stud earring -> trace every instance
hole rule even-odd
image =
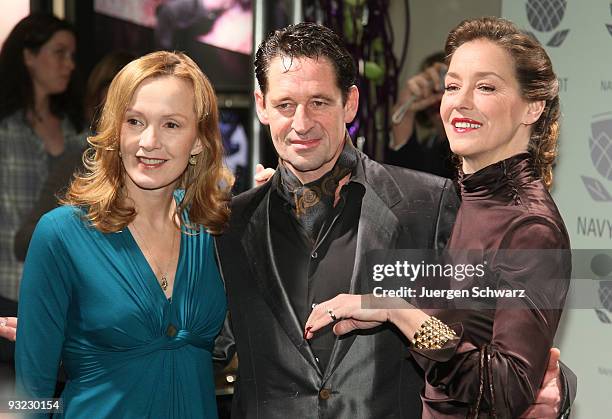
[[[197,163],[197,155],[191,155],[188,161],[190,165],[195,166]]]

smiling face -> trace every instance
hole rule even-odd
[[[187,167],[189,156],[202,152],[202,145],[197,136],[197,122],[194,107],[194,96],[192,84],[178,77],[169,76],[145,79],[136,90],[122,122],[120,138],[121,157],[125,173],[125,184],[128,191],[145,190],[166,190],[171,193]]]
[[[519,153],[527,151],[531,130],[531,125],[537,121],[544,107],[544,101],[528,102],[522,98],[519,85],[516,78],[513,59],[503,48],[488,40],[479,39],[462,44],[453,54],[445,81],[446,89],[441,103],[440,112],[444,126],[452,151],[463,158],[463,172],[470,173]]]
[[[72,73],[75,67],[74,57],[76,46],[76,41],[74,36],[70,31],[64,30],[60,30],[55,33],[46,43],[42,45],[38,51],[34,52],[27,49],[24,50],[24,62],[32,80],[34,88],[41,93],[47,95],[58,94],[64,92],[69,84]]]
[[[279,156],[293,173],[305,184],[318,179],[332,169],[343,148],[346,126],[355,117],[358,101],[358,91],[355,85],[351,87],[344,104],[332,64],[326,58],[312,59],[304,57],[297,58],[275,57],[270,63],[267,75],[268,89],[265,95],[260,91],[255,92],[257,110],[260,121],[269,126],[274,146]]]

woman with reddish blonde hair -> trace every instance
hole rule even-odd
[[[46,214],[37,225],[26,260],[21,291],[16,359],[18,389],[24,397],[51,398],[60,361],[69,379],[62,394],[64,417],[217,418],[211,352],[226,312],[225,294],[213,253],[212,234],[221,233],[229,217],[228,202],[232,180],[222,165],[222,147],[215,94],[209,81],[190,58],[181,53],[155,52],[131,62],[112,80],[96,134],[88,139],[92,147],[84,155],[85,171],[74,178],[61,207]]]
[[[197,142],[201,142],[202,152],[192,155],[186,169],[177,180],[179,189],[186,191],[176,210],[177,214],[188,207],[191,222],[204,225],[210,233],[220,233],[229,216],[227,191],[221,184],[227,185],[231,175],[223,166],[221,160],[223,151],[218,124],[219,117],[215,94],[211,84],[194,62],[185,55],[157,51],[132,62],[127,70],[120,72],[111,85],[99,123],[98,134],[88,139],[91,145],[84,158],[86,173],[75,178],[64,200],[66,204],[88,207],[87,216],[96,227],[105,232],[116,231],[123,228],[136,214],[133,205],[126,198],[127,189],[116,187],[123,184],[125,173],[118,141],[124,124],[123,118],[135,93],[133,88],[147,79],[171,75],[191,83],[197,131]],[[181,223],[190,224],[186,219],[179,217]]]

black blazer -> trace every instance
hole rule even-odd
[[[406,339],[391,325],[386,324],[368,331],[357,331],[337,339],[326,371],[320,369],[308,344],[303,338],[303,327],[293,310],[276,268],[270,237],[269,200],[270,187],[269,183],[239,195],[232,201],[232,217],[229,228],[223,235],[216,238],[217,253],[226,287],[230,315],[222,334],[216,341],[215,356],[216,360],[227,360],[237,349],[239,361],[239,376],[235,389],[232,412],[232,418],[296,419],[309,418],[351,419],[366,418],[421,418],[421,401],[419,395],[423,385],[423,375],[409,353]],[[355,260],[341,260],[337,263],[352,263],[351,293],[361,293],[359,277],[363,272],[366,252],[377,249],[412,248],[428,249],[443,248],[450,233],[458,205],[458,198],[450,180],[414,171],[378,164],[361,153],[358,168],[366,183],[359,223],[356,256]]]

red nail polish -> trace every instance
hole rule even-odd
[[[308,333],[312,328],[312,326],[308,326],[307,328],[306,326],[306,330],[304,334],[304,339],[307,339],[307,335]]]

